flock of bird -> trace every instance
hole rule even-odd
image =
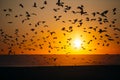
[[[10,55],[20,53],[24,53],[27,51],[33,52],[38,51],[38,50],[42,52],[42,50],[49,50],[46,52],[51,53],[52,53],[56,50],[58,52],[63,50],[64,51],[67,53],[71,53],[66,49],[71,46],[72,46],[71,40],[73,40],[72,37],[67,37],[67,35],[69,35],[73,34],[74,31],[75,33],[75,28],[79,28],[80,31],[82,31],[89,36],[93,37],[89,40],[83,40],[83,44],[81,44],[81,49],[90,51],[97,50],[97,48],[92,49],[88,49],[83,45],[85,44],[89,45],[92,44],[100,46],[102,45],[104,48],[104,46],[108,46],[108,48],[112,41],[113,42],[119,45],[120,45],[120,28],[117,27],[116,24],[117,19],[115,19],[109,20],[109,16],[108,15],[111,11],[111,13],[113,17],[117,15],[117,8],[114,8],[110,11],[111,10],[107,10],[100,12],[94,12],[90,13],[85,10],[85,6],[84,5],[80,5],[76,7],[76,11],[71,8],[73,7],[66,4],[61,0],[57,0],[54,5],[58,6],[52,10],[50,10],[54,13],[58,13],[63,10],[63,14],[71,14],[69,12],[74,15],[78,15],[84,17],[82,18],[78,18],[66,20],[62,20],[62,19],[64,15],[53,15],[54,23],[61,22],[61,24],[72,24],[69,26],[64,26],[64,25],[60,27],[61,32],[63,37],[66,39],[66,44],[64,41],[60,41],[59,37],[60,39],[61,37],[57,35],[60,34],[56,31],[58,30],[51,30],[49,24],[47,24],[47,21],[43,20],[36,21],[35,24],[31,23],[28,23],[28,26],[31,26],[29,31],[25,33],[21,34],[22,30],[21,32],[19,28],[16,28],[14,31],[14,35],[10,35],[5,32],[1,27],[0,30],[0,45],[5,44],[5,47],[6,45],[8,49],[7,49],[4,47],[0,47],[0,53],[3,53],[7,51],[8,54]],[[34,16],[38,16],[39,14],[33,12],[25,11],[27,12],[15,15],[14,14],[14,18],[21,18],[22,16],[21,24],[23,25],[27,25],[24,23],[26,23],[31,20],[32,22],[31,18]],[[38,10],[42,10],[47,9],[48,1],[44,0],[43,2],[43,6],[39,7],[39,5],[35,1],[31,7],[29,8],[37,8]],[[9,8],[10,9],[4,9],[2,10],[5,15],[5,17],[11,17],[14,12],[13,9]],[[96,26],[92,25],[91,27],[90,25],[84,26],[84,23],[89,23],[91,22],[99,24]],[[24,5],[21,3],[17,6],[22,9],[20,10],[25,10],[25,5]],[[8,25],[13,24],[14,24],[14,21],[7,21]],[[80,37],[84,37],[84,34],[80,34]],[[112,30],[112,32],[111,33],[108,31]],[[109,26],[104,26],[105,24]],[[54,47],[54,44],[58,44],[56,45]],[[72,26],[72,25],[76,25],[77,26]],[[91,16],[93,17],[88,17]],[[37,37],[40,36],[39,38]],[[96,42],[98,43],[93,43]],[[111,30],[108,30],[109,29]],[[95,33],[97,34],[94,34]],[[16,49],[18,50],[15,50]]]

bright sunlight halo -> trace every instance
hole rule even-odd
[[[82,41],[79,39],[75,39],[73,42],[73,44],[74,48],[79,49],[81,47]]]

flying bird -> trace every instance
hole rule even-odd
[[[22,8],[24,8],[23,4],[20,4],[18,5]]]
[[[37,5],[35,1],[33,7],[35,7],[36,9]]]
[[[104,17],[108,17],[106,15],[108,12],[108,10],[104,10],[106,11],[103,11],[100,15]]]
[[[44,1],[44,4],[47,5],[47,1]]]

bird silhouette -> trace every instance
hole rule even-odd
[[[20,4],[18,5],[22,8],[24,8],[23,4]]]
[[[5,12],[8,10],[4,9],[2,10]]]
[[[47,5],[47,1],[44,1],[44,4]]]
[[[26,16],[27,18],[31,16],[29,12],[26,11]]]
[[[12,24],[14,22],[9,22],[7,23]]]
[[[40,7],[40,9],[44,9],[46,7],[42,6],[44,7]]]
[[[37,8],[37,5],[35,1],[33,7]]]
[[[116,15],[116,12],[117,8],[113,8],[113,15]]]
[[[10,12],[12,12],[12,9],[10,8],[7,10]]]
[[[98,33],[99,31],[99,33],[108,32],[105,30],[99,29]]]
[[[53,10],[56,12],[61,9],[59,8],[54,8]]]
[[[104,11],[100,14],[102,17],[108,17],[106,15],[108,12],[108,10],[106,10]]]
[[[95,18],[96,14],[94,11],[92,14]]]
[[[63,7],[64,6],[64,2],[61,2],[61,0],[58,0],[56,4],[57,5]]]

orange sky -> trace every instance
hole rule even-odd
[[[15,0],[11,0],[11,2],[8,0],[1,0],[0,3],[0,46],[0,54],[53,54],[117,54],[115,53],[120,54],[120,49],[120,18],[120,4],[119,6],[120,1],[118,0],[98,0],[100,1],[94,0],[61,0],[60,3],[64,2],[64,4],[60,5],[56,5],[56,4],[58,0],[46,0],[48,4],[44,4],[44,0],[35,0],[37,1],[32,0],[26,1],[28,0],[21,1]],[[79,48],[76,48],[74,42],[76,39],[81,41]],[[83,8],[84,12],[88,12],[85,14],[81,15],[80,13],[81,9],[76,8],[79,6],[80,8],[82,4],[84,6]],[[102,13],[107,10],[109,12],[104,15],[106,16],[101,16]],[[97,15],[93,16],[92,12],[93,14],[94,11]],[[65,10],[69,7],[71,7],[70,10]],[[104,22],[104,20],[106,20],[109,22]],[[103,32],[99,33],[101,29]],[[22,4],[23,8],[19,5]],[[26,15],[30,14],[30,16],[29,17]],[[101,19],[103,20],[99,22],[100,18]],[[115,12],[113,9],[116,8]],[[99,14],[96,13],[99,12]]]

